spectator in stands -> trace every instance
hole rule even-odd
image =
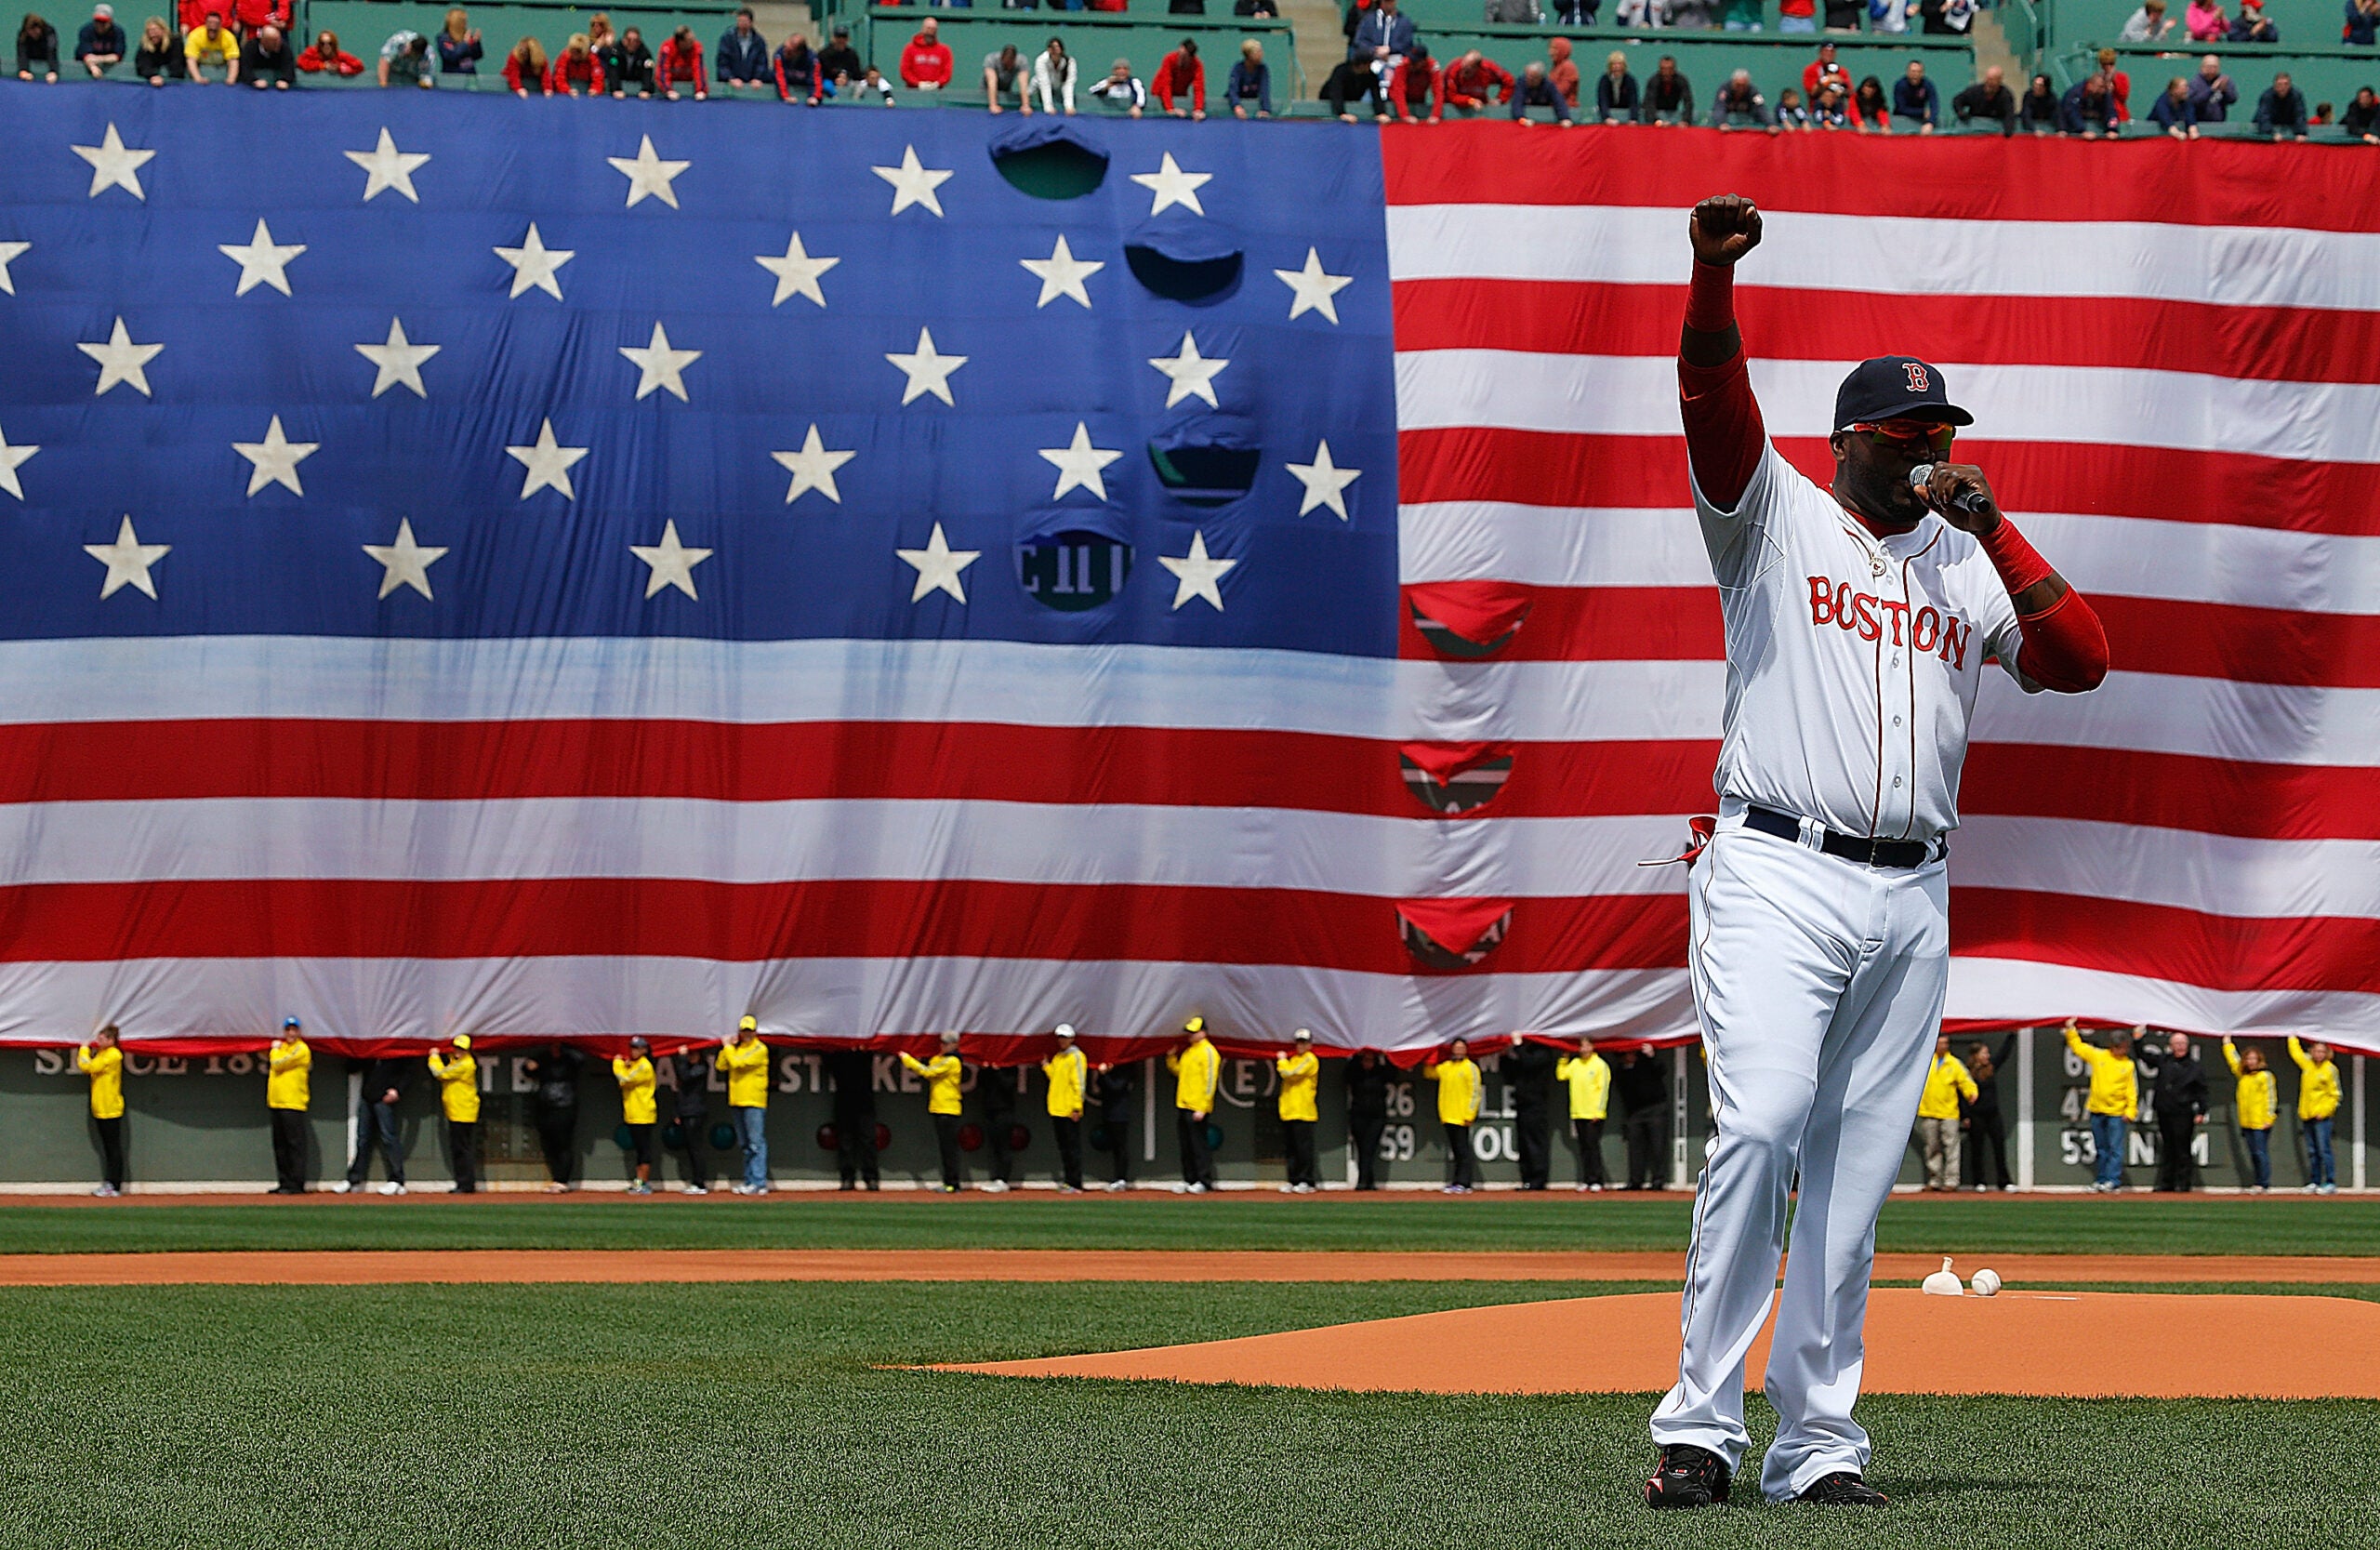
[[[755,87],[773,82],[768,46],[754,27],[752,10],[748,7],[738,8],[731,27],[719,39],[715,61],[717,77],[722,86]]]
[[[1779,0],[1778,30],[1780,33],[1815,33],[1818,30],[1816,0]]]
[[[389,37],[380,49],[377,65],[377,80],[382,86],[409,86],[428,90],[435,86],[430,40],[410,30],[401,30]]]
[[[2251,1162],[2249,1193],[2267,1193],[2271,1182],[2270,1136],[2278,1117],[2277,1090],[2274,1075],[2268,1069],[2262,1050],[2251,1048],[2242,1056],[2228,1036],[2222,1041],[2226,1059],[2235,1078],[2234,1111]]]
[[[2056,134],[2059,130],[2062,104],[2048,75],[2035,74],[2019,104],[2019,121],[2028,132],[2037,136]]]
[[[1919,7],[1924,33],[1937,35],[1963,35],[1971,28],[1974,15],[1974,0],[1921,0]]]
[[[1996,1175],[2000,1191],[2013,1188],[2005,1150],[2005,1126],[2000,1102],[1999,1075],[2015,1051],[2017,1034],[2010,1033],[2003,1038],[1997,1055],[1981,1040],[1970,1045],[1965,1064],[1977,1090],[1974,1097],[1962,1100],[1962,1126],[1965,1163],[1961,1181],[1971,1181],[1979,1192],[1991,1187],[1990,1178]]]
[[[611,1064],[622,1102],[623,1124],[630,1135],[629,1152],[636,1159],[634,1178],[628,1192],[641,1195],[652,1194],[651,1181],[658,1162],[656,1079],[648,1041],[640,1035],[631,1039],[628,1056],[614,1056]]]
[[[865,66],[850,42],[850,30],[847,24],[837,23],[832,30],[828,45],[818,52],[822,89],[826,95],[833,95],[839,90],[846,90],[865,75]]]
[[[951,78],[954,66],[952,51],[939,40],[937,20],[929,16],[920,23],[919,30],[904,47],[899,63],[899,74],[905,85],[914,89],[934,91],[943,89]]]
[[[1177,1193],[1207,1193],[1217,1181],[1206,1128],[1215,1102],[1221,1058],[1208,1036],[1202,1016],[1192,1016],[1184,1026],[1183,1044],[1165,1057],[1166,1067],[1177,1077],[1175,1102],[1179,1146],[1184,1179],[1174,1187]]]
[[[616,35],[608,13],[598,11],[589,17],[587,32],[590,41],[590,47],[600,60],[604,49],[613,43]]]
[[[1389,73],[1382,91],[1390,113],[1398,123],[1427,122],[1433,112],[1433,97],[1444,77],[1424,43],[1417,39],[1412,50]]]
[[[1858,31],[1867,9],[1864,0],[1824,0],[1825,30],[1831,33],[1855,33]]]
[[[727,1082],[730,1117],[740,1143],[744,1162],[742,1179],[734,1191],[741,1195],[758,1195],[769,1192],[767,1135],[765,1126],[771,1061],[767,1047],[759,1036],[756,1018],[748,1014],[741,1017],[737,1029],[723,1041],[713,1064]]]
[[[2060,126],[2063,133],[2092,140],[2119,135],[2121,119],[2104,76],[2095,73],[2067,91],[2060,103]]]
[[[772,70],[781,101],[816,105],[821,99],[821,81],[817,58],[803,33],[796,33],[789,35],[773,57]]]
[[[2096,1167],[2094,1192],[2121,1192],[2129,1127],[2137,1116],[2137,1080],[2133,1058],[2133,1039],[2128,1031],[2118,1029],[2106,1049],[2083,1041],[2074,1022],[2069,1021],[2064,1029],[2068,1048],[2085,1065],[2090,1076],[2085,1106],[2093,1140]],[[2068,94],[2069,102],[2081,84]]]
[[[1636,121],[1641,105],[1639,84],[1627,68],[1627,57],[1623,51],[1614,50],[1607,56],[1606,71],[1598,77],[1595,91],[1596,120],[1602,124],[1629,123]]]
[[[1047,1086],[1046,1107],[1060,1161],[1059,1183],[1063,1193],[1080,1193],[1084,1188],[1081,1125],[1086,1105],[1089,1070],[1086,1058],[1077,1045],[1074,1027],[1060,1023],[1054,1030],[1057,1048],[1040,1066]]]
[[[2119,58],[2112,47],[2102,47],[2096,54],[2097,70],[2106,79],[2116,107],[2119,123],[2129,122],[2132,117],[2128,103],[2131,82],[2128,73],[2118,69]]]
[[[1318,1119],[1317,1096],[1319,1060],[1313,1051],[1311,1031],[1299,1027],[1293,1036],[1291,1052],[1275,1058],[1278,1084],[1277,1111],[1287,1151],[1287,1178],[1282,1193],[1314,1193],[1320,1186],[1315,1134]]]
[[[2310,120],[2310,125],[2317,127],[2327,126],[2333,123],[2334,108],[2333,104],[2327,101],[2320,101],[2314,104]]]
[[[1241,58],[1232,65],[1227,80],[1225,100],[1236,118],[1249,118],[1252,107],[1255,117],[1268,120],[1272,115],[1269,86],[1269,69],[1264,60],[1261,41],[1251,38],[1243,40],[1240,48]]]
[[[1486,23],[1492,25],[1536,25],[1542,21],[1542,13],[1536,0],[1485,0],[1483,13]]]
[[[1836,45],[1825,41],[1820,46],[1816,59],[1805,67],[1802,77],[1803,89],[1806,98],[1814,99],[1824,84],[1830,80],[1841,81],[1847,94],[1853,84],[1846,68],[1838,60]]]
[[[1853,97],[1853,126],[1864,132],[1887,134],[1891,133],[1891,110],[1880,78],[1871,75],[1861,79]]]
[[[477,1192],[477,1127],[481,1104],[475,1058],[470,1053],[471,1041],[469,1036],[457,1034],[443,1052],[435,1048],[429,1052],[426,1064],[439,1086],[442,1111],[445,1123],[455,1193]]]
[[[1033,90],[1039,99],[1042,111],[1071,115],[1076,113],[1075,91],[1077,81],[1077,64],[1061,38],[1052,36],[1042,53],[1036,58],[1033,69]]]
[[[126,33],[115,22],[112,6],[103,3],[94,7],[92,18],[80,28],[73,57],[83,64],[91,78],[99,78],[123,60],[130,51]]]
[[[16,46],[18,74],[21,81],[33,81],[37,77],[53,84],[59,79],[60,63],[58,36],[55,29],[37,13],[26,12],[21,20]]]
[[[1351,40],[1350,58],[1377,62],[1390,68],[1395,60],[1409,53],[1416,38],[1412,21],[1399,12],[1398,0],[1378,0],[1359,20]]]
[[[1602,1130],[1607,1115],[1611,1078],[1610,1066],[1596,1053],[1592,1039],[1581,1037],[1575,1054],[1564,1056],[1556,1065],[1555,1079],[1567,1087],[1569,1114],[1580,1158],[1580,1181],[1577,1187],[1580,1192],[1601,1192],[1606,1183],[1602,1153]],[[1797,90],[1790,87],[1780,94],[1780,104],[1788,94],[1799,99]]]
[[[251,34],[243,45],[241,58],[241,75],[257,89],[288,89],[294,85],[297,72],[297,56],[279,27],[268,24]]]
[[[549,60],[540,44],[533,35],[524,35],[517,41],[508,56],[502,70],[502,76],[515,96],[525,98],[533,94],[543,95],[549,90]]]
[[[119,1046],[119,1028],[111,1023],[99,1029],[90,1041],[75,1049],[75,1067],[88,1078],[88,1106],[102,1158],[102,1182],[94,1192],[99,1198],[116,1198],[123,1193],[126,1180],[123,1080],[124,1055]]]
[[[2216,56],[2209,55],[2202,59],[2199,71],[2191,79],[2188,89],[2196,124],[2225,123],[2228,108],[2238,100],[2238,90],[2231,78],[2224,72]]]
[[[1711,124],[1723,129],[1740,126],[1746,124],[1772,129],[1777,127],[1764,97],[1757,91],[1749,70],[1739,68],[1713,96]]]
[[[1491,101],[1509,104],[1514,89],[1514,78],[1496,62],[1488,59],[1477,49],[1469,50],[1446,70],[1440,83],[1439,107],[1432,121],[1436,122],[1450,111],[1461,117],[1476,117]]]
[[[579,1099],[579,1081],[585,1056],[574,1046],[554,1042],[522,1063],[522,1069],[534,1082],[532,1113],[549,1173],[549,1192],[572,1191],[577,1187],[575,1142]]]
[[[1384,83],[1380,73],[1368,59],[1352,58],[1339,61],[1325,79],[1319,95],[1329,113],[1345,124],[1357,123],[1355,114],[1349,111],[1349,104],[1362,97],[1371,101],[1375,122],[1388,122]]]
[[[606,87],[600,63],[593,54],[588,33],[574,33],[562,51],[554,58],[549,69],[548,93],[573,96],[601,97]]]
[[[873,100],[884,108],[895,105],[895,98],[889,82],[882,74],[879,69],[871,63],[866,66],[858,79],[850,83],[846,93],[853,102]]]
[[[1810,112],[1799,89],[1792,86],[1787,86],[1780,91],[1776,115],[1780,131],[1805,131],[1815,127]]]
[[[392,1057],[362,1061],[354,1121],[355,1150],[344,1179],[333,1186],[336,1193],[350,1193],[364,1188],[375,1150],[378,1150],[387,1173],[378,1192],[386,1196],[405,1194],[403,1145],[396,1112],[412,1062]]]
[[[1100,99],[1110,110],[1123,108],[1132,119],[1141,117],[1146,103],[1146,91],[1144,83],[1133,74],[1129,60],[1119,58],[1112,64],[1110,75],[1088,88],[1088,95]]]
[[[1011,44],[985,56],[982,77],[985,90],[988,113],[996,115],[1006,112],[1002,101],[1003,96],[1013,97],[1022,113],[1029,116],[1032,111],[1029,64],[1015,46]]]
[[[1203,15],[1205,11],[1205,0],[1169,0],[1169,14],[1184,15]]]
[[[1205,119],[1206,76],[1203,62],[1199,60],[1195,39],[1185,38],[1178,48],[1164,55],[1149,86],[1165,114],[1174,117],[1187,117],[1201,121]],[[1188,99],[1186,109],[1174,105],[1177,94]]]
[[[1437,1082],[1437,1111],[1448,1153],[1449,1174],[1444,1193],[1465,1194],[1472,1192],[1475,1178],[1475,1157],[1471,1130],[1480,1112],[1484,1085],[1478,1066],[1470,1057],[1467,1040],[1457,1037],[1448,1047],[1446,1059],[1427,1062],[1422,1076]]]
[[[483,59],[483,45],[480,30],[469,26],[467,11],[459,7],[447,9],[442,28],[435,40],[439,73],[447,74],[476,75],[479,62]]]
[[[2346,0],[2343,36],[2346,43],[2355,46],[2373,46],[2380,31],[2380,0]]]
[[[1922,60],[1911,60],[1902,77],[1895,83],[1891,108],[1906,122],[1914,122],[1919,134],[1931,134],[1940,119],[1939,95],[1935,83],[1928,79]]]
[[[2120,33],[2120,40],[2127,42],[2165,42],[2171,35],[2178,24],[2167,15],[2167,0],[2144,0],[2144,4],[2127,20]]]
[[[2347,136],[2360,139],[2367,143],[2380,144],[2380,94],[2375,94],[2373,86],[2366,86],[2360,88],[2344,112],[2341,120],[2341,127]]]
[[[1981,80],[1964,88],[1953,97],[1951,108],[1961,126],[1972,126],[1980,120],[1997,125],[2003,136],[2014,134],[2017,118],[2017,104],[2015,95],[2004,86],[2004,71],[1996,65],[1987,68]]]
[[[1694,104],[1690,82],[1678,71],[1674,57],[1664,55],[1659,60],[1655,74],[1645,85],[1639,114],[1640,122],[1660,125],[1693,123]]]
[[[654,60],[638,27],[629,26],[598,50],[598,60],[609,88],[615,100],[632,93],[641,99],[650,97],[654,86]]]
[[[707,1051],[691,1047],[670,1057],[673,1076],[673,1106],[676,1123],[671,1132],[685,1158],[687,1179],[684,1194],[707,1195],[710,1180],[707,1133],[709,1119],[708,1097],[714,1065]]]
[[[331,73],[344,78],[362,74],[364,68],[362,60],[344,51],[335,32],[326,29],[318,33],[316,40],[298,58],[298,64],[299,71],[311,73]]]
[[[707,86],[700,45],[690,25],[681,24],[664,43],[655,59],[655,88],[667,100],[681,100],[681,87],[689,88],[696,100],[707,100]],[[948,73],[948,50],[944,49],[945,80]]]
[[[2194,1148],[2197,1128],[2203,1123],[2208,1105],[2206,1078],[2186,1034],[2174,1032],[2162,1048],[2152,1040],[2140,1046],[2137,1057],[2150,1068],[2152,1109],[2159,1133],[2156,1192],[2187,1193],[2194,1191],[2197,1182]]]
[[[1235,0],[1233,15],[1245,18],[1275,18],[1278,16],[1276,0]]]
[[[229,19],[233,26],[244,37],[250,37],[268,24],[287,33],[293,20],[292,0],[233,0],[232,12]]]
[[[2260,0],[2241,0],[2240,13],[2233,19],[2228,36],[2229,41],[2236,43],[2277,44],[2281,41],[2278,26],[2266,13]]]
[[[957,1193],[963,1187],[963,1168],[959,1135],[963,1066],[959,1053],[959,1035],[946,1031],[940,1036],[940,1050],[932,1060],[922,1061],[904,1051],[899,1057],[903,1066],[927,1082],[929,1116],[936,1136],[944,1193]]]
[[[306,1113],[310,1104],[311,1049],[304,1040],[299,1018],[285,1017],[280,1033],[268,1049],[266,1062],[266,1095],[276,1175],[274,1194],[298,1195],[305,1193],[307,1177]],[[152,19],[152,25],[163,32],[163,19]]]
[[[182,40],[173,34],[162,18],[152,17],[145,22],[143,35],[134,53],[134,73],[154,86],[162,86],[168,78],[182,80],[188,79],[188,66]]]
[[[1097,1144],[1111,1154],[1111,1179],[1104,1188],[1109,1192],[1122,1192],[1130,1187],[1130,1131],[1134,1104],[1135,1065],[1102,1065],[1095,1068],[1095,1086],[1101,1112]]]
[[[1511,102],[1511,115],[1514,121],[1524,124],[1534,122],[1527,116],[1529,108],[1546,108],[1553,111],[1558,126],[1567,128],[1572,122],[1568,104],[1552,82],[1542,62],[1531,60],[1525,68]]]
[[[1924,1170],[1924,1188],[1930,1192],[1955,1191],[1962,1176],[1961,1100],[1977,1097],[1978,1090],[1968,1069],[1950,1051],[1950,1040],[1945,1035],[1937,1036],[1918,1106],[1916,1127]]]
[[[2149,113],[2149,120],[2162,128],[2167,136],[2178,139],[2191,139],[2199,138],[2195,109],[2192,104],[2188,78],[2174,77],[2165,92],[2160,95]]]
[[[1809,111],[1814,125],[1820,129],[1834,130],[1859,127],[1858,111],[1844,82],[1830,79],[1821,86],[1810,104]]]
[[[2334,1119],[2341,1101],[2341,1080],[2330,1044],[2319,1040],[2304,1045],[2294,1034],[2287,1039],[2287,1050],[2301,1073],[2297,1110],[2307,1146],[2308,1164],[2307,1192],[2336,1193],[2333,1136]]]
[[[1580,99],[1580,74],[1573,57],[1573,48],[1570,40],[1557,37],[1548,41],[1547,75],[1573,111],[1578,107]]]
[[[2186,33],[2192,42],[2222,42],[2228,37],[2228,19],[2218,0],[2188,0],[2185,14]]]
[[[1395,1080],[1395,1071],[1376,1049],[1364,1048],[1349,1061],[1344,1079],[1348,1108],[1348,1128],[1355,1172],[1355,1190],[1371,1191],[1379,1189],[1379,1166],[1389,1112],[1390,1091]]]
[[[2254,121],[2256,131],[2277,141],[2307,139],[2310,130],[2308,109],[2304,94],[2295,87],[2290,75],[2284,72],[2276,74],[2271,86],[2260,96]]]

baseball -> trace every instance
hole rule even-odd
[[[1980,1297],[1990,1297],[1995,1295],[2001,1288],[2002,1280],[1996,1271],[1987,1267],[1977,1271],[1970,1281],[1971,1289],[1974,1294]]]

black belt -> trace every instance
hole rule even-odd
[[[1821,829],[1819,850],[1861,865],[1909,869],[1928,864],[1937,854],[1934,843],[1905,840],[1871,840]],[[1752,805],[1747,807],[1743,826],[1799,843],[1802,834],[1802,819],[1776,810]]]

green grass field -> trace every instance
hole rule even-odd
[[[0,1358],[17,1376],[0,1394],[11,1460],[0,1485],[0,1544],[16,1546],[731,1547],[797,1546],[1580,1546],[2201,1547],[2368,1545],[2380,1515],[2380,1404],[1876,1398],[1863,1408],[1880,1449],[1873,1475],[1898,1501],[1878,1517],[1753,1506],[1656,1519],[1636,1504],[1651,1398],[1458,1398],[1009,1380],[879,1370],[877,1364],[1025,1356],[1212,1337],[1578,1292],[1560,1285],[835,1285],[12,1291],[0,1295]]]
[[[121,1252],[171,1250],[839,1248],[1003,1248],[1425,1250],[1683,1250],[1689,1227],[1688,1198],[1628,1199],[1556,1193],[1543,1196],[1407,1197],[986,1197],[781,1195],[766,1200],[602,1198],[327,1199],[317,1202],[0,1207],[0,1252]],[[2380,1255],[2380,1200],[2282,1197],[2101,1198],[1898,1197],[1883,1212],[1877,1246],[1885,1252]]]

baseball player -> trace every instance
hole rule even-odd
[[[1940,371],[1907,356],[1864,361],[1840,386],[1830,444],[1837,463],[1828,489],[1794,470],[1766,441],[1733,314],[1732,267],[1761,241],[1761,218],[1750,200],[1724,195],[1698,205],[1688,226],[1695,258],[1680,351],[1682,411],[1698,515],[1721,595],[1728,663],[1716,831],[1690,877],[1689,970],[1708,1064],[1714,1136],[1699,1187],[1683,1301],[1680,1376],[1650,1424],[1661,1457],[1645,1495],[1656,1509],[1723,1504],[1749,1442],[1742,1412],[1746,1355],[1771,1307],[1794,1173],[1801,1179],[1791,1255],[1764,1386],[1778,1422],[1759,1481],[1768,1500],[1880,1506],[1886,1499],[1863,1480],[1871,1445],[1854,1419],[1876,1218],[1899,1167],[1941,1018],[1948,973],[1946,847],[1972,711],[1989,658],[2029,691],[2087,692],[2106,675],[2107,642],[2095,613],[2003,518],[1981,470],[1950,460],[1954,434],[1973,417],[1951,403]]]

